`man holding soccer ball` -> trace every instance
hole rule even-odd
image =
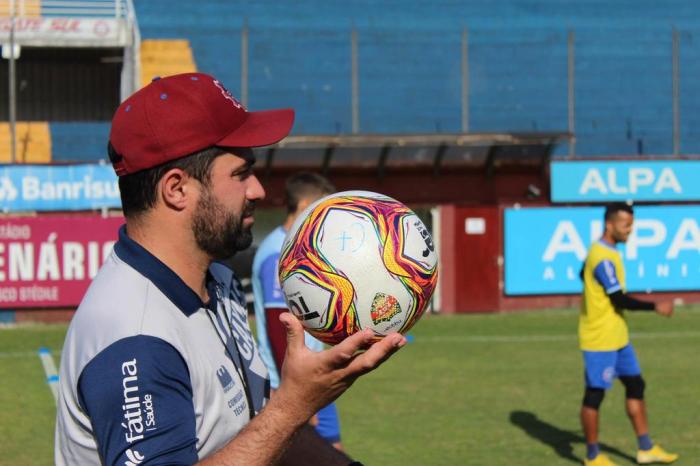
[[[292,110],[249,112],[214,78],[204,74],[190,73],[155,80],[118,106],[111,126],[109,156],[118,176],[126,225],[119,230],[119,241],[90,286],[69,327],[62,353],[56,431],[56,465],[233,465],[260,466],[274,463],[350,465],[353,461],[321,441],[331,453],[304,440],[307,422],[319,409],[333,401],[359,377],[377,367],[407,342],[401,334],[392,334],[372,345],[373,331],[358,332],[331,349],[317,353],[306,349],[302,324],[288,312],[279,316],[287,334],[287,348],[278,391],[269,401],[269,376],[252,337],[238,282],[229,269],[214,263],[250,246],[254,206],[266,194],[252,170],[254,159],[250,148],[273,144],[288,135],[294,119]]]
[[[625,243],[631,234],[634,217],[632,207],[622,202],[608,205],[605,212],[605,230],[602,238],[591,246],[581,272],[584,288],[579,325],[580,346],[583,352],[586,386],[580,415],[587,445],[585,466],[616,466],[605,454],[600,453],[598,442],[599,408],[607,390],[611,387],[615,378],[619,378],[626,390],[626,410],[636,434],[638,442],[637,462],[641,464],[672,463],[678,458],[677,454],[668,453],[650,439],[644,398],[645,385],[635,351],[629,340],[627,325],[622,313],[624,309],[655,312],[662,316],[671,317],[673,312],[673,303],[669,301],[656,303],[638,300],[625,293],[625,273],[620,254],[616,247],[617,243]]]

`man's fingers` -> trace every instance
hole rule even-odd
[[[365,352],[356,356],[350,363],[347,368],[347,376],[357,377],[371,371],[381,364],[407,343],[405,337],[398,333],[394,333],[387,336],[381,340],[375,343]]]
[[[374,336],[374,332],[369,329],[365,329],[346,338],[340,343],[326,351],[325,353],[331,366],[335,368],[343,367],[353,356],[358,350],[365,348],[370,343]]]
[[[304,330],[300,321],[289,312],[285,312],[280,315],[279,319],[285,328],[287,336],[287,351],[301,349],[305,348],[304,335]]]

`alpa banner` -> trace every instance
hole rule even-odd
[[[505,294],[509,295],[558,294],[579,293],[583,290],[579,274],[589,245],[601,237],[604,226],[602,207],[561,207],[557,208],[536,208],[504,209]],[[632,291],[679,291],[700,290],[700,205],[678,206],[635,206],[635,219],[633,231],[627,243],[618,247],[622,253],[626,274],[627,290]]]
[[[556,161],[551,163],[551,202],[583,202],[581,203],[620,201],[700,201],[700,161],[679,160],[673,161],[651,161],[634,160],[630,161]]]
[[[118,229],[125,222],[122,217],[104,217],[93,215],[78,215],[74,216],[18,217],[0,219],[0,308],[12,309],[32,307],[74,307],[79,304],[90,283],[111,251],[118,237]]]
[[[117,178],[110,165],[90,164],[61,166],[57,165],[0,165],[0,207],[3,212],[30,211],[64,211],[95,210],[105,208],[120,208],[121,204]]]

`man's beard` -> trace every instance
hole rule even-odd
[[[246,202],[244,211],[239,214],[229,212],[214,198],[209,189],[205,188],[199,201],[193,218],[192,227],[195,239],[200,249],[207,253],[215,260],[223,260],[231,257],[237,252],[247,249],[252,243],[252,233],[250,227],[243,227],[243,217],[253,212],[253,203]]]
[[[628,238],[623,235],[625,234],[613,232],[612,236],[615,242],[618,243],[626,243],[626,242]]]

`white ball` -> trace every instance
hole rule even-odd
[[[329,344],[336,344],[355,332],[368,327],[373,329],[378,338],[393,332],[407,332],[422,315],[437,284],[437,257],[432,239],[426,227],[414,212],[395,199],[369,191],[347,191],[326,196],[311,205],[297,218],[285,238],[280,259],[279,277],[290,311],[300,319],[307,330],[317,338]]]

